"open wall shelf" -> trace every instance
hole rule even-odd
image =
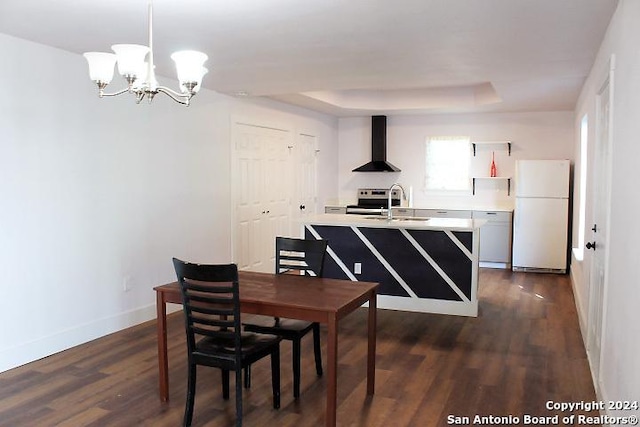
[[[511,177],[472,177],[472,194],[475,195],[476,184],[476,180],[493,180],[506,181],[507,183],[507,195],[510,195],[511,179]]]
[[[476,142],[471,142],[471,143],[473,147],[473,152],[474,158],[476,155],[476,146],[479,145],[485,146],[488,145],[493,145],[502,146],[505,148],[504,149],[508,150],[508,154],[510,157],[511,153],[512,141],[478,141]]]

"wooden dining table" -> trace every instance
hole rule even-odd
[[[367,395],[374,395],[376,339],[376,291],[378,283],[301,276],[295,275],[239,271],[239,281],[241,312],[255,314],[299,319],[309,321],[318,322],[327,326],[327,380],[325,426],[336,427],[337,389],[338,321],[364,304],[368,303]],[[169,396],[166,303],[182,304],[178,281],[153,288],[156,292],[159,377],[160,400],[168,401]]]

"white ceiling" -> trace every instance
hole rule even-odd
[[[170,52],[186,48],[204,51],[210,57],[203,87],[229,95],[245,92],[252,96],[266,96],[341,116],[354,115],[412,113],[571,110],[592,64],[618,0],[175,0],[154,0],[154,55],[158,74],[174,77]],[[147,43],[147,0],[0,0],[0,32],[78,53],[89,51],[107,51],[115,43]]]

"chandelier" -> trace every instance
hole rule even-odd
[[[180,92],[158,85],[155,75],[153,57],[152,6],[153,2],[149,1],[148,11],[149,27],[149,46],[130,44],[117,44],[110,47],[116,53],[94,52],[87,52],[83,55],[88,61],[90,78],[97,84],[99,91],[99,97],[116,96],[125,93],[130,93],[136,96],[136,103],[140,103],[146,96],[150,104],[157,93],[164,93],[178,103],[188,106],[192,97],[197,93],[201,86],[202,78],[209,71],[203,66],[208,56],[201,52],[189,50],[179,51],[174,53],[170,56],[175,63],[180,88]],[[105,93],[105,88],[112,80],[116,62],[119,72],[127,82],[127,87],[114,93]],[[144,61],[148,55],[148,61]]]

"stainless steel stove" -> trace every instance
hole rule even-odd
[[[358,200],[357,205],[348,205],[346,208],[346,214],[373,215],[386,215],[388,210],[388,205],[389,189],[358,189]],[[391,191],[391,202],[392,206],[400,206],[401,202],[401,195],[400,190],[395,189]]]

